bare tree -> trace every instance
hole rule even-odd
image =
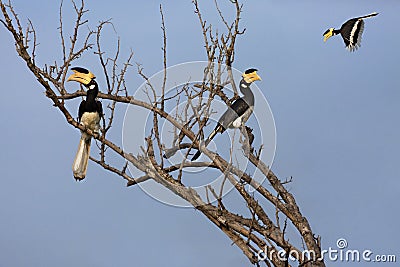
[[[167,63],[167,37],[163,11],[160,5],[160,10],[163,46],[163,66],[161,87],[144,73],[143,65],[137,65],[137,74],[144,79],[147,102],[130,95],[125,77],[128,69],[132,67],[133,51],[121,65],[120,54],[120,39],[116,40],[117,50],[113,57],[108,57],[102,47],[103,27],[112,26],[111,20],[100,22],[93,31],[84,26],[89,23],[85,18],[86,8],[83,0],[78,3],[71,1],[76,15],[71,36],[66,36],[62,10],[63,2],[61,1],[59,17],[59,31],[62,60],[41,66],[36,62],[38,42],[34,25],[29,19],[24,27],[10,1],[6,3],[0,0],[2,15],[1,22],[11,34],[19,57],[26,62],[28,68],[45,90],[45,95],[64,116],[67,123],[93,137],[98,145],[98,156],[90,159],[101,167],[126,180],[128,186],[134,186],[148,180],[154,181],[188,203],[201,212],[239,247],[252,264],[271,266],[289,266],[294,263],[303,266],[325,266],[321,256],[320,239],[314,235],[307,219],[301,212],[293,196],[284,186],[291,180],[280,180],[261,159],[262,146],[256,149],[252,144],[252,129],[243,128],[241,132],[242,153],[248,160],[252,167],[266,179],[263,185],[250,174],[236,165],[233,153],[225,156],[207,149],[201,142],[212,111],[212,103],[218,99],[230,105],[238,96],[232,66],[235,59],[235,45],[237,39],[246,32],[240,26],[240,17],[243,6],[236,0],[231,0],[230,4],[235,16],[233,22],[227,21],[216,0],[215,6],[224,28],[219,31],[204,19],[197,0],[192,0],[194,10],[201,27],[207,62],[202,82],[188,83],[175,88],[174,94],[165,87],[169,78]],[[77,122],[73,115],[76,111],[69,108],[68,101],[87,95],[82,89],[70,93],[64,86],[68,72],[75,60],[86,55],[91,51],[96,54],[106,82],[106,89],[97,95],[106,105],[100,136],[96,134]],[[151,114],[151,129],[147,132],[139,154],[135,155],[110,139],[109,134],[114,122],[116,106],[136,107],[146,110]],[[204,187],[206,195],[201,195],[189,185],[186,179],[189,174],[185,170],[200,167],[211,169],[223,177],[223,184],[218,188],[208,185]],[[231,185],[234,193],[245,203],[244,207],[237,208],[223,198],[223,186]],[[199,149],[206,155],[207,161],[193,162],[187,160],[189,155]],[[166,123],[173,129],[171,142],[165,144],[162,127]],[[298,235],[299,243],[290,242],[287,236],[287,230],[291,226]],[[168,160],[179,151],[183,156],[177,164]],[[138,177],[133,177],[127,170],[129,165],[142,174]],[[118,158],[124,163],[119,166],[110,162],[110,157]],[[225,89],[228,84],[233,89],[233,95],[229,96]],[[170,111],[171,106],[175,108],[175,113]],[[288,254],[294,259],[289,262]]]

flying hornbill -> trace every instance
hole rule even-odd
[[[351,52],[357,50],[361,45],[361,41],[362,35],[364,28],[364,18],[374,17],[379,14],[375,12],[361,17],[353,18],[347,21],[343,24],[339,30],[333,29],[335,28],[330,28],[323,33],[325,43],[331,36],[341,34],[345,44],[346,48]]]
[[[88,89],[86,99],[80,103],[78,114],[78,122],[95,133],[98,134],[100,127],[100,120],[103,115],[103,112],[101,102],[95,100],[99,91],[97,82],[95,80],[95,75],[85,68],[77,67],[70,69],[75,73],[68,77],[67,81],[76,81],[84,85]],[[87,169],[91,142],[91,136],[85,132],[81,132],[81,136],[78,148],[72,167],[74,178],[77,180],[82,180],[85,178]]]
[[[249,118],[253,111],[254,105],[254,95],[250,89],[251,83],[258,80],[261,80],[260,76],[257,73],[257,69],[252,68],[247,70],[242,74],[242,78],[240,82],[240,91],[244,96],[234,101],[234,102],[225,112],[220,118],[216,127],[205,141],[205,146],[207,146],[217,133],[222,133],[228,128],[238,128],[245,124]],[[200,149],[193,157],[191,160],[193,161],[197,159],[201,154]]]

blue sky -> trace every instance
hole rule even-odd
[[[400,91],[398,70],[400,39],[398,35],[398,1],[304,1],[300,4],[296,1],[248,1],[243,8],[242,24],[247,33],[238,39],[234,68],[241,70],[256,66],[263,81],[257,84],[264,91],[273,112],[277,129],[277,146],[273,170],[282,179],[293,176],[294,182],[289,187],[316,234],[322,235],[322,248],[335,248],[337,239],[346,238],[350,249],[370,249],[376,254],[395,254],[400,261],[397,203],[400,191],[399,153],[400,149],[400,128],[398,122]],[[3,96],[0,100],[0,113],[2,124],[1,139],[0,236],[1,266],[247,266],[249,262],[228,238],[194,209],[173,208],[156,201],[137,188],[126,188],[123,180],[90,162],[87,180],[77,184],[72,177],[71,166],[80,134],[65,122],[60,113],[43,94],[43,90],[16,54],[11,36],[0,26],[1,79]],[[98,21],[112,18],[117,33],[108,28],[104,48],[115,48],[115,37],[120,35],[122,56],[127,56],[131,48],[135,53],[135,61],[142,63],[149,75],[161,70],[162,44],[158,1],[129,2],[87,1],[88,15],[93,27]],[[168,34],[168,65],[205,59],[200,29],[190,1],[162,1]],[[13,1],[21,19],[31,18],[36,28],[40,44],[38,48],[39,63],[52,62],[61,58],[60,42],[57,35],[59,2],[47,1]],[[361,49],[350,54],[339,37],[333,37],[325,44],[321,35],[328,27],[338,27],[349,18],[364,15],[375,11],[380,12],[379,16],[366,20]],[[208,21],[217,23],[218,19],[212,4],[199,3]],[[75,63],[99,71],[95,56],[88,54],[87,58],[80,59]],[[129,89],[132,95],[142,82],[133,69],[129,78]],[[363,266],[364,263],[326,262],[331,266]],[[122,138],[118,123],[113,133],[117,142]],[[64,2],[66,20],[70,13],[69,1]],[[122,121],[124,110],[120,109],[118,118]],[[105,80],[98,76],[100,87]],[[395,266],[381,263],[372,266]]]

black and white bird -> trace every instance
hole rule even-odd
[[[223,133],[226,129],[231,128],[239,128],[246,123],[253,111],[254,107],[254,95],[251,90],[250,86],[254,81],[261,80],[260,76],[257,73],[257,69],[252,68],[245,71],[242,76],[239,87],[241,92],[244,96],[234,101],[233,103],[225,112],[220,118],[216,127],[205,141],[205,146],[207,146],[217,133]],[[197,159],[201,154],[200,150],[190,159],[193,161]]]
[[[85,68],[77,67],[70,69],[75,73],[68,77],[67,81],[76,81],[82,84],[88,89],[86,99],[80,103],[78,114],[78,122],[98,135],[100,128],[100,120],[103,115],[103,112],[101,102],[96,100],[99,91],[97,82],[95,80],[95,75]],[[77,180],[83,180],[86,175],[91,143],[91,136],[84,132],[82,132],[78,148],[72,167],[74,178]]]
[[[345,46],[350,52],[357,50],[361,45],[362,34],[364,29],[364,19],[372,17],[379,14],[375,12],[361,17],[353,18],[347,21],[342,25],[340,29],[329,28],[328,30],[324,32],[323,37],[324,35],[324,43],[332,36],[340,34],[344,40]]]

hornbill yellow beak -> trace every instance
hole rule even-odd
[[[68,77],[67,81],[76,81],[84,85],[88,85],[92,79],[96,78],[95,75],[88,70],[84,68],[79,67],[75,67],[70,69],[75,73]]]
[[[251,83],[258,80],[261,80],[261,77],[257,74],[257,70],[255,69],[248,69],[250,70],[246,70],[244,74],[243,72],[243,75],[242,75],[244,79],[247,83]]]
[[[326,42],[329,38],[333,36],[333,32],[334,28],[331,28],[326,31],[325,32],[323,35],[324,37],[324,42]]]

